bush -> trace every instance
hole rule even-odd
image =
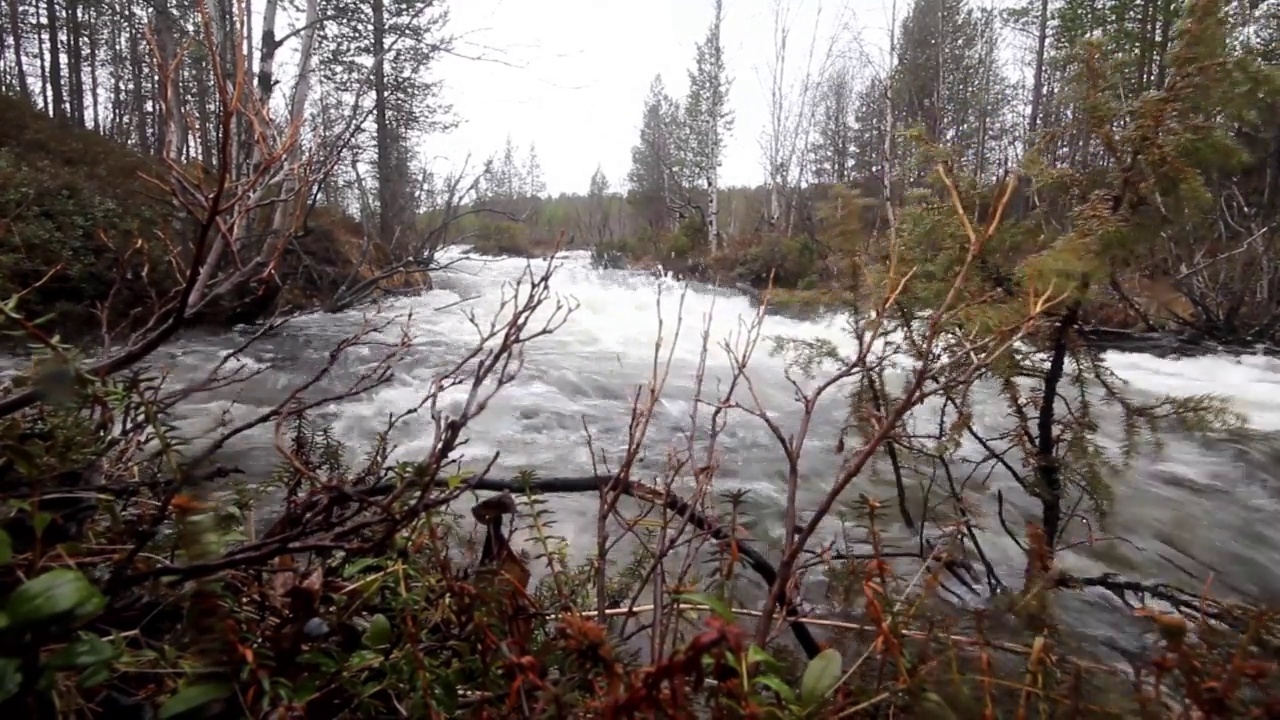
[[[535,252],[529,240],[527,230],[523,225],[509,221],[487,219],[480,222],[470,240],[475,252],[486,255],[501,255],[519,257],[535,257]]]
[[[675,233],[669,236],[663,244],[663,250],[667,255],[660,260],[670,260],[687,261],[694,257],[706,244],[706,227],[698,217],[689,217],[680,223]]]
[[[760,289],[768,285],[771,277],[775,286],[786,288],[798,288],[807,278],[811,286],[808,290],[816,286],[815,274],[818,270],[818,254],[816,246],[806,238],[767,235],[739,250],[741,254],[734,259],[735,276],[740,280]]]

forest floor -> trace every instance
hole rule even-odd
[[[179,171],[198,182],[209,178],[200,162],[176,169],[93,131],[65,126],[13,97],[0,96],[0,213],[0,299],[18,298],[15,311],[28,318],[42,318],[43,327],[66,338],[91,339],[105,326],[125,330],[153,316],[181,288],[187,245],[182,239],[192,222],[166,190],[168,175]],[[377,247],[366,253],[361,223],[337,210],[320,206],[306,218],[305,231],[291,241],[277,267],[277,281],[263,301],[210,313],[200,324],[250,322],[277,312],[321,309],[344,279],[353,284],[376,276],[394,260]],[[381,280],[379,286],[392,292],[429,289],[431,280],[425,272],[395,273]]]

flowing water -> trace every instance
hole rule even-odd
[[[1115,570],[1134,577],[1198,587],[1212,574],[1216,588],[1268,600],[1279,599],[1280,515],[1280,361],[1260,356],[1208,356],[1175,360],[1111,351],[1105,359],[1137,399],[1211,392],[1225,396],[1251,423],[1252,431],[1211,438],[1167,434],[1162,452],[1147,451],[1130,468],[1108,479],[1115,498],[1100,532],[1128,539],[1064,553],[1066,568],[1084,574]],[[682,284],[642,273],[593,269],[585,252],[561,256],[551,289],[579,305],[563,328],[528,345],[524,370],[469,427],[465,455],[476,469],[500,449],[495,474],[531,468],[546,476],[591,474],[592,468],[584,427],[589,428],[595,445],[616,459],[626,442],[632,393],[650,378],[661,317],[666,355],[679,314],[684,317],[663,399],[650,430],[645,469],[660,472],[666,447],[680,443],[689,420],[701,346],[701,327],[709,315],[712,344],[731,338],[757,312],[746,297],[732,291],[692,285],[681,301]],[[415,345],[391,383],[328,410],[340,438],[366,445],[390,414],[418,404],[439,372],[472,346],[475,333],[467,313],[486,320],[496,312],[505,286],[526,271],[526,260],[465,257],[437,277],[435,291],[383,305],[379,318],[408,317]],[[252,347],[239,362],[271,368],[235,394],[212,393],[183,409],[192,430],[225,412],[242,420],[277,402],[297,382],[325,362],[330,347],[366,320],[366,310],[343,314],[304,316]],[[724,431],[717,490],[747,489],[754,537],[775,543],[781,540],[784,465],[776,441],[760,420],[738,413]],[[834,448],[847,404],[834,392],[818,408],[802,467],[801,504],[809,507],[825,494],[840,462]],[[762,343],[750,366],[758,397],[785,429],[793,428],[800,417],[792,388],[782,376],[783,362]],[[156,357],[179,378],[195,378],[241,341],[237,336],[200,336],[181,339]],[[579,558],[594,549],[594,496],[550,497],[559,525]],[[763,335],[816,336],[848,347],[844,321],[838,317],[801,320],[771,315],[764,320]],[[394,437],[400,458],[420,457],[430,442],[430,419],[422,413],[408,418]],[[987,535],[988,553],[1012,582],[1020,575],[1021,562],[1015,548],[997,528]],[[997,474],[985,495],[1005,486],[1012,528],[1035,516],[1036,504]],[[228,451],[241,454],[238,463],[272,462],[270,433],[242,436]],[[1006,405],[992,390],[978,389],[975,422],[988,428],[1007,423]],[[325,387],[336,389],[374,360],[373,350],[346,357]],[[870,476],[856,480],[850,491],[892,500],[894,488],[887,478]],[[713,347],[708,359],[707,384],[712,393],[730,369],[724,352]],[[1080,622],[1088,632],[1111,633],[1102,613],[1082,613]],[[1119,442],[1119,428],[1103,426],[1101,433]],[[1109,602],[1095,594],[1085,604]]]

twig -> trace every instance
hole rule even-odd
[[[923,640],[943,640],[954,645],[967,648],[989,648],[1021,656],[1030,656],[1033,651],[1032,647],[1013,643],[953,634],[942,634],[911,630],[898,630],[906,637]],[[881,632],[876,626],[829,619],[805,617],[792,621],[799,624],[870,633]],[[654,612],[657,608],[653,604],[631,607],[609,608],[604,611],[605,616],[614,617]],[[1085,669],[1109,673],[1115,673],[1118,668],[1109,665],[1071,658],[1064,658],[1069,663]],[[675,603],[665,608],[671,611],[690,610],[700,612],[718,612],[716,608],[705,605],[686,603]],[[728,610],[735,615],[757,618],[764,616],[762,612],[754,609],[733,607]],[[576,612],[548,612],[538,614],[549,620],[557,620],[581,615]]]

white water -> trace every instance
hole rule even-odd
[[[1212,392],[1227,396],[1258,432],[1227,440],[1168,435],[1164,454],[1143,456],[1128,473],[1110,479],[1116,498],[1102,533],[1122,536],[1143,549],[1116,542],[1071,552],[1062,559],[1071,570],[1088,573],[1112,569],[1137,577],[1199,587],[1212,570],[1216,586],[1269,599],[1280,598],[1280,575],[1272,564],[1280,554],[1280,477],[1276,437],[1280,432],[1280,361],[1259,356],[1165,359],[1130,353],[1109,353],[1107,361],[1137,397]],[[650,378],[659,326],[658,296],[661,290],[665,358],[680,311],[680,284],[637,273],[592,270],[585,252],[561,257],[551,288],[579,304],[563,329],[528,346],[524,371],[469,428],[465,455],[477,468],[499,449],[498,474],[531,467],[544,475],[585,475],[592,471],[584,427],[615,462],[626,441],[631,393]],[[503,286],[526,270],[525,260],[468,258],[436,278],[437,290],[383,306],[380,318],[412,315],[413,351],[389,385],[342,403],[330,413],[340,437],[367,442],[391,414],[418,404],[441,369],[470,346],[475,334],[465,313],[488,319],[497,310]],[[756,312],[741,294],[699,286],[684,295],[683,321],[662,403],[650,431],[645,469],[660,473],[666,447],[681,440],[688,424],[704,320],[710,315],[712,345],[731,339]],[[277,402],[298,379],[320,365],[333,343],[361,325],[362,311],[342,315],[301,317],[248,352],[243,362],[269,365],[272,371],[250,382],[231,414],[240,419]],[[776,442],[759,420],[738,413],[723,434],[718,490],[747,488],[755,538],[775,542],[781,538],[782,463]],[[833,392],[819,408],[804,460],[801,503],[812,503],[826,492],[840,460],[832,450],[844,415],[844,401]],[[788,431],[800,417],[779,359],[762,342],[750,370],[761,401]],[[165,363],[180,377],[194,377],[235,344],[233,338],[187,338],[167,350]],[[594,500],[589,496],[552,498],[561,531],[583,556],[594,547]],[[772,315],[764,321],[764,335],[821,336],[843,346],[850,344],[839,317],[807,322]],[[409,418],[394,437],[401,458],[420,456],[429,441],[429,419],[423,414]],[[1021,567],[1014,548],[990,519],[989,552],[1013,582]],[[987,493],[1004,486],[1014,529],[1035,516],[1036,505],[1006,480],[996,477]],[[991,395],[976,408],[976,420],[983,425],[1006,422],[1004,401]],[[892,486],[885,479],[856,479],[848,497],[864,492],[891,502]],[[730,370],[723,350],[712,347],[706,383],[711,393]],[[191,411],[193,421],[207,422],[230,404],[224,392]],[[269,436],[246,437],[235,451],[268,462]],[[326,388],[338,388],[373,355],[350,357]],[[1191,579],[1173,563],[1197,575]]]

